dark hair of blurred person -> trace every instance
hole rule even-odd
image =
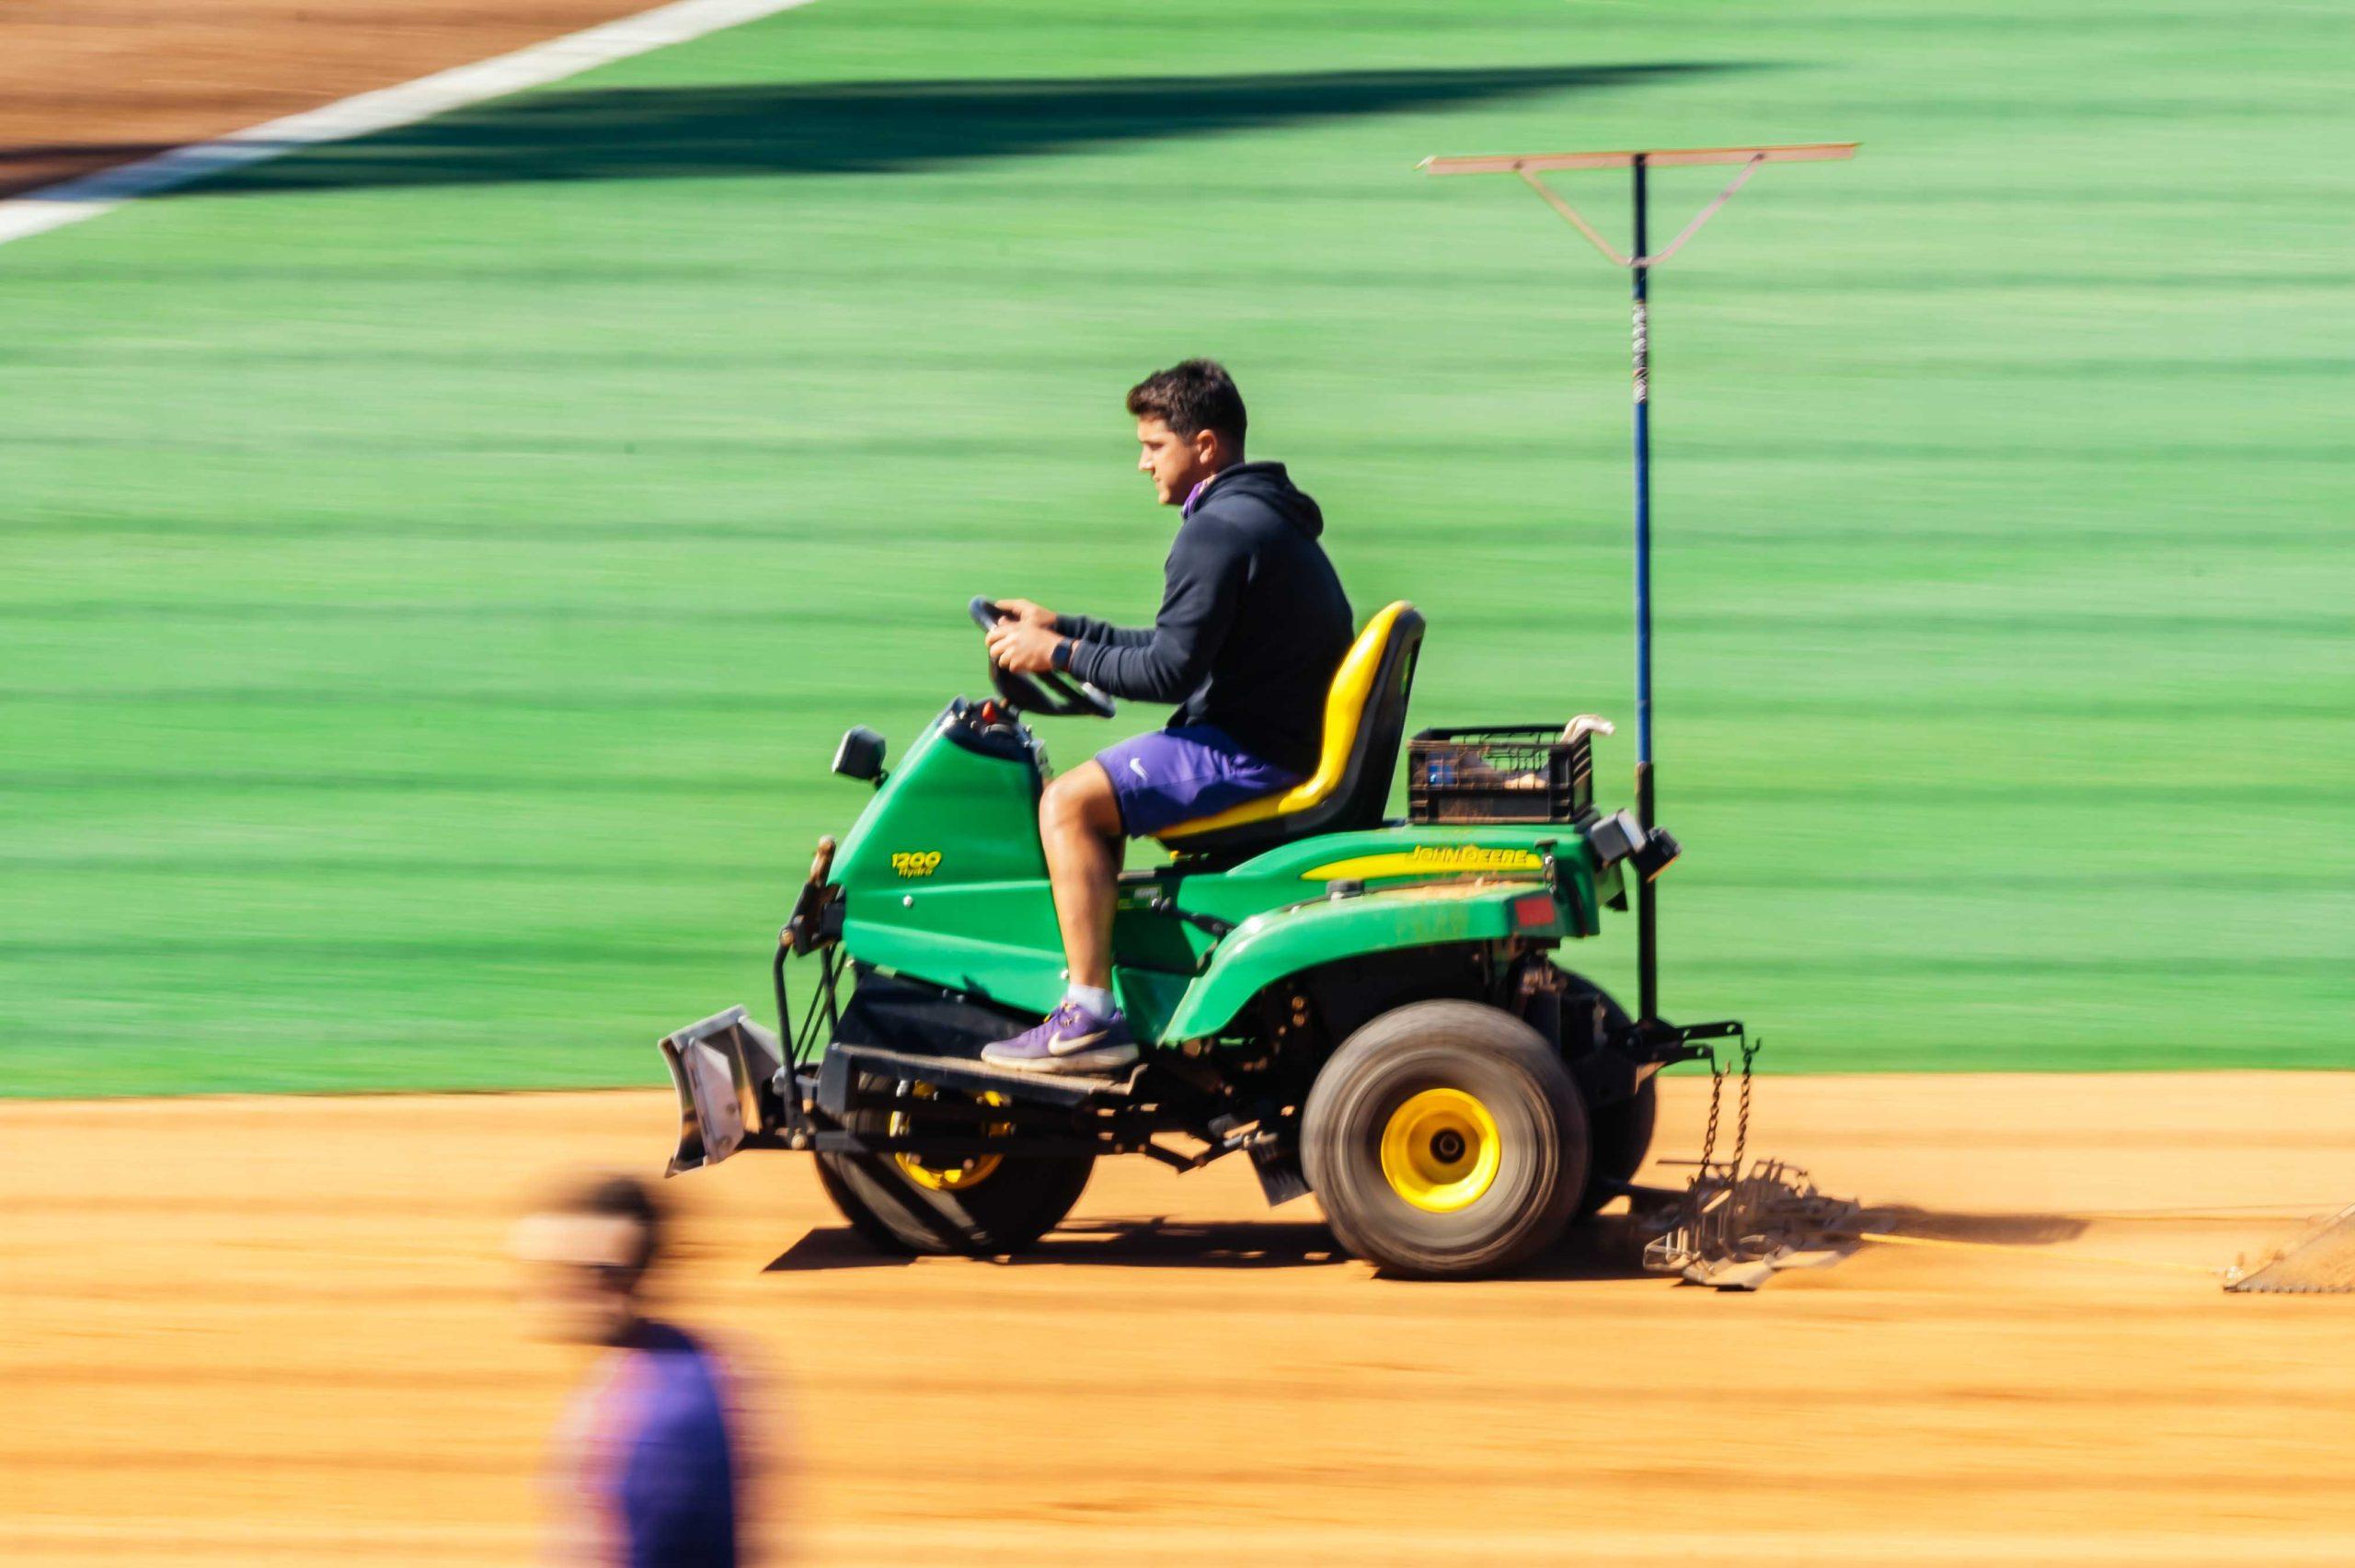
[[[664,1246],[664,1215],[647,1185],[629,1176],[602,1176],[580,1183],[517,1227],[514,1251],[536,1271],[532,1304],[548,1337],[605,1348],[557,1431],[548,1477],[556,1517],[549,1561],[618,1568],[739,1568],[750,1461],[740,1413],[739,1381],[723,1357],[703,1341],[643,1312],[642,1290]]]

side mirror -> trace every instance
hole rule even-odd
[[[855,726],[844,735],[833,761],[832,771],[839,775],[877,783],[882,779],[886,742],[883,737],[862,726]]]

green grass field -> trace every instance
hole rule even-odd
[[[2054,6],[1464,0],[1448,6],[1206,0],[1158,15],[1089,2],[830,1],[431,125],[300,157],[0,251],[0,1085],[14,1093],[649,1083],[661,1031],[765,990],[766,947],[815,838],[861,804],[824,763],[849,722],[904,739],[982,670],[962,601],[978,590],[1146,618],[1168,527],[1132,463],[1120,394],[1141,372],[1193,352],[1227,359],[1253,404],[1255,454],[1286,459],[1333,519],[1328,541],[1361,610],[1411,596],[1431,622],[1416,715],[1425,724],[1630,715],[1625,282],[1514,183],[1415,177],[1428,153],[1858,138],[1855,164],[1767,169],[1655,283],[1662,811],[1690,852],[1665,887],[1665,997],[1673,1014],[1747,1018],[1778,1070],[2355,1066],[2355,663],[2348,435],[2355,421],[2355,167],[2343,159],[2355,22],[2343,9],[2075,0]],[[1048,744],[1068,764],[1116,732],[1055,720]],[[1718,174],[1660,175],[1670,214],[1700,205]],[[1565,186],[1621,225],[1621,181],[1582,175]],[[1582,966],[1628,984],[1626,921]],[[1602,765],[1624,795],[1626,728]]]

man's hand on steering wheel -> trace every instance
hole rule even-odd
[[[1051,621],[1023,619],[1001,622],[987,632],[988,656],[1001,668],[1018,674],[1035,674],[1051,670],[1054,649],[1063,640]],[[1038,612],[1039,606],[1024,604],[1021,609]],[[1015,609],[1015,605],[1000,601],[1000,609]]]
[[[1052,669],[1052,654],[1063,639],[1051,612],[1026,601],[996,602],[977,597],[968,602],[968,614],[985,633],[990,657],[992,682],[1000,698],[1022,713],[1051,716],[1113,716],[1118,708],[1114,698],[1086,681]]]
[[[1018,624],[1045,626],[1051,629],[1058,622],[1054,612],[1032,601],[1019,599],[1003,599],[994,602],[1001,614]]]

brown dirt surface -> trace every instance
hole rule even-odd
[[[1106,1163],[1072,1224],[1029,1260],[879,1260],[847,1238],[800,1157],[757,1153],[669,1185],[684,1236],[666,1289],[672,1314],[739,1346],[764,1377],[770,1442],[797,1457],[769,1510],[811,1562],[1056,1565],[1200,1558],[1323,1563],[1684,1563],[1705,1551],[1750,1563],[2326,1563],[2355,1558],[2355,1299],[2229,1296],[2196,1271],[2262,1251],[2355,1195],[2355,1074],[1763,1079],[1753,1149],[1809,1164],[1827,1190],[1917,1208],[1908,1229],[1993,1248],[1870,1248],[1831,1270],[1782,1275],[1756,1296],[1719,1295],[1632,1272],[1608,1219],[1537,1276],[1463,1286],[1391,1282],[1333,1254],[1308,1201],[1270,1214],[1240,1161],[1182,1178],[1137,1159]],[[556,1174],[658,1161],[672,1117],[665,1095],[235,1099],[0,1105],[0,1558],[13,1563],[517,1562],[534,1550],[535,1467],[580,1355],[526,1338],[502,1247],[509,1224]],[[1661,1152],[1691,1150],[1706,1086],[1680,1079],[1666,1098]]]
[[[0,196],[45,185],[500,53],[649,8],[657,0],[15,0],[0,6]]]

